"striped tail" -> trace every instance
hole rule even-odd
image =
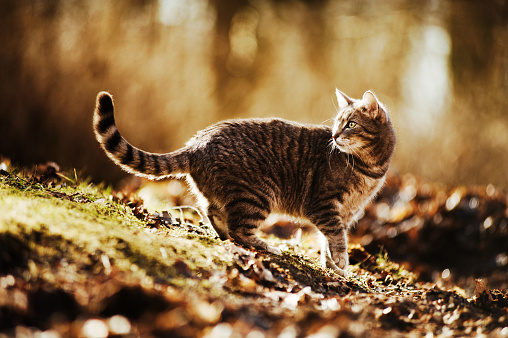
[[[135,147],[128,143],[121,135],[116,126],[114,116],[114,110],[112,96],[106,92],[100,92],[97,96],[93,122],[95,135],[99,143],[110,159],[127,172],[152,179],[165,177],[189,172],[189,161],[188,152],[185,148],[169,153],[161,154],[146,152]]]

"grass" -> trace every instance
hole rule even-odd
[[[198,236],[189,236],[187,232],[166,228],[162,229],[152,228],[148,222],[137,218],[130,207],[115,201],[110,194],[111,189],[92,185],[85,180],[74,179],[59,183],[43,183],[19,173],[2,171],[0,188],[0,241],[3,245],[0,268],[1,273],[24,274],[28,279],[49,277],[52,264],[71,263],[84,269],[75,271],[76,276],[91,269],[96,272],[109,272],[117,270],[135,279],[148,279],[168,283],[183,284],[176,278],[181,278],[181,274],[175,266],[175,261],[183,259],[191,271],[213,267],[219,269],[229,263],[227,255],[220,255],[221,247],[211,246],[215,240],[204,237],[201,241]],[[29,266],[37,266],[29,276],[26,271]]]

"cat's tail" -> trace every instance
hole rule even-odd
[[[93,121],[95,135],[101,146],[111,160],[112,160],[123,169],[128,172],[153,179],[166,177],[170,175],[175,175],[189,172],[189,158],[188,153],[185,148],[169,153],[161,154],[146,152],[135,147],[130,144],[122,137],[115,124],[113,100],[111,95],[107,92],[102,91],[97,95],[96,104]]]

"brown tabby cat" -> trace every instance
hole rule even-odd
[[[115,124],[112,97],[108,92],[98,93],[94,118],[94,127],[97,140],[110,158],[127,172],[154,179],[187,173],[190,184],[199,190],[201,203],[211,223],[222,239],[231,238],[244,246],[279,254],[280,250],[270,246],[255,235],[255,231],[271,212],[279,212],[307,218],[325,235],[329,243],[324,251],[327,266],[343,274],[348,265],[347,244],[347,231],[369,201],[382,186],[394,151],[395,134],[386,110],[371,91],[364,92],[362,100],[354,100],[337,90],[338,112],[333,128],[322,125],[307,125],[275,118],[232,120],[217,123],[199,132],[181,149],[165,154],[149,153],[134,147],[121,136]]]

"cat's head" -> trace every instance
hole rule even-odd
[[[393,151],[395,139],[391,123],[385,108],[378,100],[374,93],[370,91],[365,92],[361,100],[352,99],[337,89],[336,94],[338,102],[338,113],[332,131],[332,137],[335,145],[341,152],[359,156],[366,151],[371,151],[382,143],[389,142],[392,149],[388,149]]]

